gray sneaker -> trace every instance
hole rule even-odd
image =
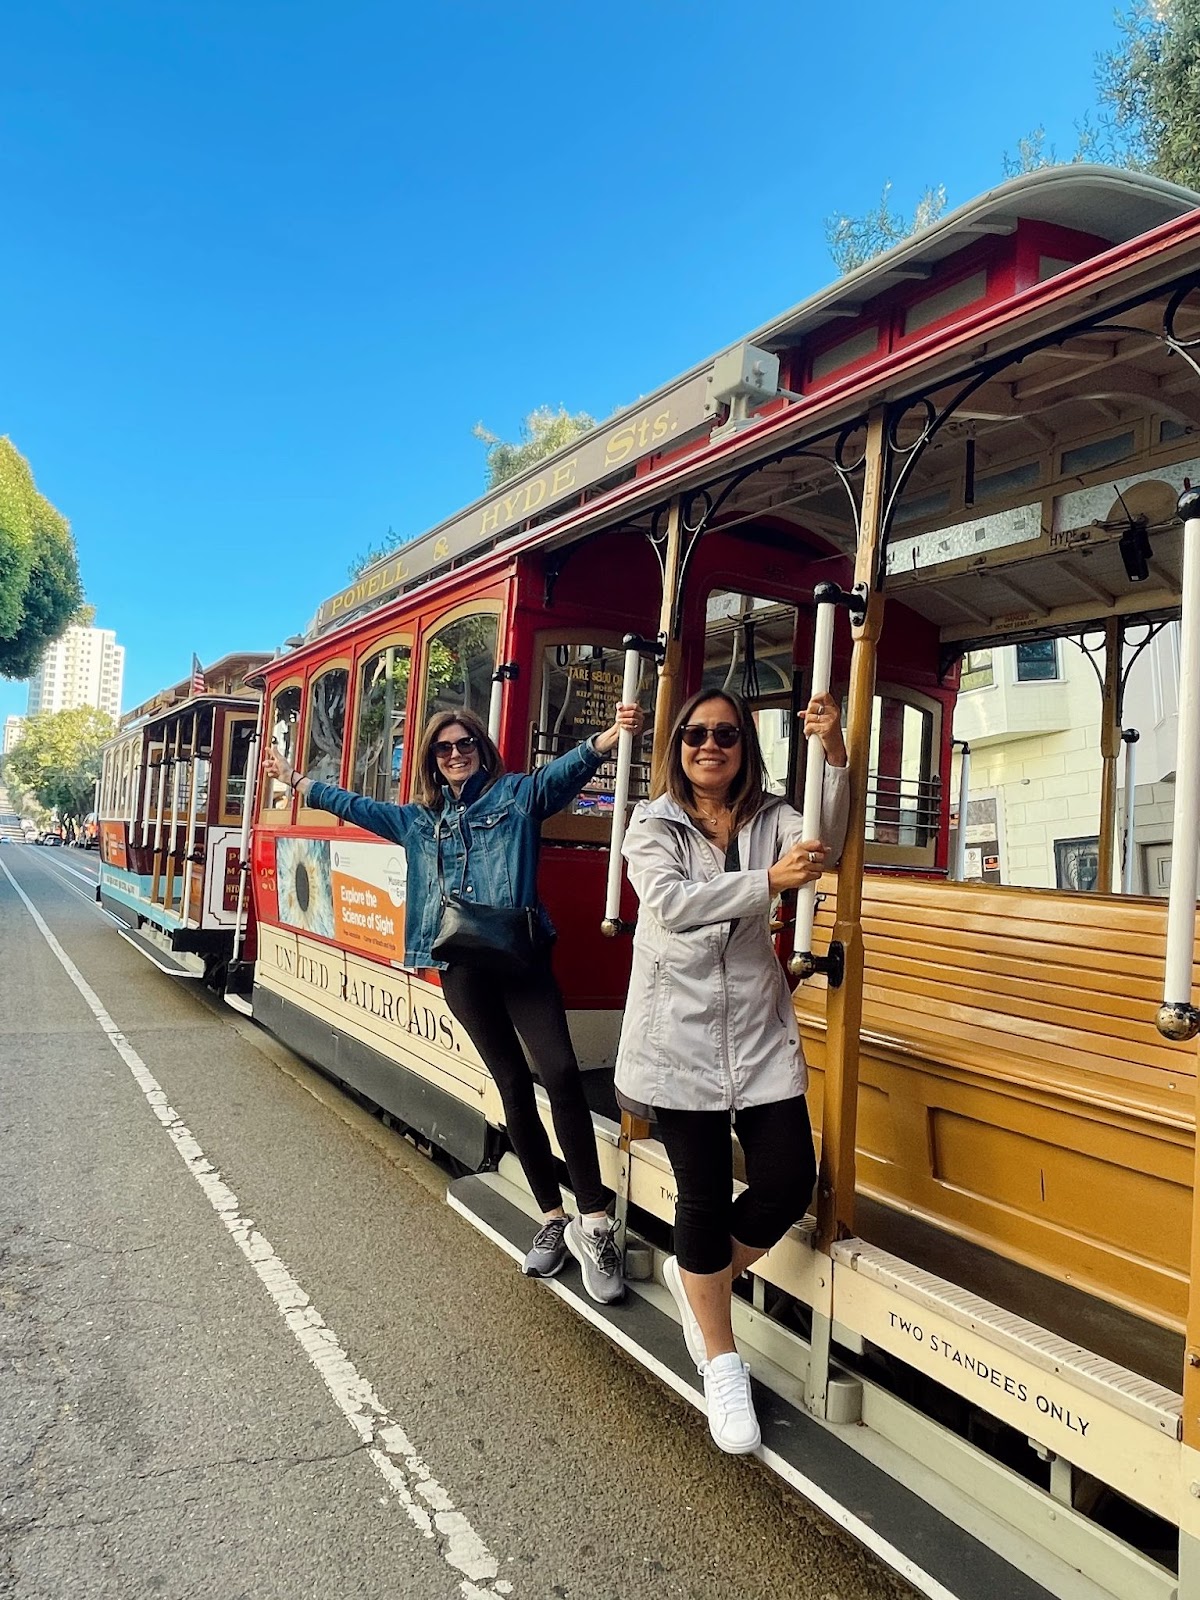
[[[592,1299],[602,1304],[609,1304],[621,1299],[625,1292],[622,1253],[617,1241],[620,1224],[612,1220],[600,1235],[594,1236],[582,1226],[578,1217],[571,1219],[565,1236],[567,1248],[580,1264],[585,1290]]]
[[[568,1223],[567,1217],[559,1217],[546,1221],[538,1232],[524,1261],[522,1269],[526,1275],[545,1278],[557,1275],[565,1264],[568,1252],[564,1237]]]

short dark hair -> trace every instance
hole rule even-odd
[[[443,730],[453,724],[460,724],[476,739],[482,769],[486,775],[485,791],[504,773],[504,765],[499,752],[481,719],[468,708],[438,712],[427,723],[416,752],[413,797],[415,802],[435,810],[441,807],[443,782],[433,747]]]
[[[731,785],[728,797],[732,812],[731,825],[734,836],[762,806],[767,792],[768,775],[750,708],[739,694],[724,689],[709,688],[698,691],[685,702],[672,726],[657,792],[666,793],[691,816],[703,833],[708,831],[697,811],[693,787],[684,770],[682,756],[682,731],[702,705],[717,699],[725,700],[733,709],[741,735],[738,747],[742,755],[741,765]]]

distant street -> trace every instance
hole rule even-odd
[[[0,1595],[21,1600],[163,1596],[165,1600],[343,1600],[355,1597],[641,1600],[653,1597],[896,1600],[910,1592],[755,1463],[720,1457],[697,1414],[627,1361],[446,1207],[443,1173],[271,1039],[191,982],[167,978],[128,945],[94,903],[96,855],[11,841],[0,843],[0,1183],[5,1199],[0,1227]],[[365,1445],[353,1419],[383,1414],[382,1449]]]

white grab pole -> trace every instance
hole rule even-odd
[[[140,832],[143,848],[149,831],[155,788],[157,780],[158,768],[153,761],[153,748],[146,748],[145,783],[142,797],[141,824]]]
[[[1136,793],[1136,747],[1140,736],[1137,729],[1123,729],[1122,738],[1126,748],[1125,773],[1125,806],[1123,855],[1121,892],[1129,896],[1133,893],[1135,841],[1134,832]]]
[[[503,705],[503,699],[504,677],[498,669],[493,675],[492,680],[488,721],[488,733],[493,743],[498,742]]]
[[[239,874],[234,936],[231,963],[238,962],[243,939],[244,927],[245,889],[250,866],[248,851],[253,812],[256,804],[256,793],[259,749],[261,740],[264,710],[260,702],[259,717],[248,748],[241,831],[239,845]],[[218,871],[215,859],[212,871]]]
[[[963,741],[961,751],[960,774],[958,801],[958,821],[953,878],[957,881],[965,881],[966,873],[967,827],[967,809],[969,798],[970,767],[971,757],[969,744]]]
[[[831,585],[819,585],[814,596],[817,605],[814,635],[814,650],[810,698],[828,693],[831,679],[834,625],[840,592]],[[825,764],[825,754],[819,736],[809,736],[807,745],[803,815],[803,837],[808,840],[819,839],[820,831]],[[794,941],[794,953],[791,959],[791,971],[798,976],[811,976],[815,969],[812,964],[812,935],[816,904],[817,879],[801,888],[797,894]],[[832,595],[821,593],[833,589]]]
[[[192,859],[195,845],[197,801],[204,758],[193,753],[190,765],[191,769],[186,846],[185,851],[185,867],[181,913],[185,924],[189,921],[190,893],[194,863]],[[197,919],[198,926],[201,919]]]
[[[1170,891],[1169,895],[1163,1001],[1156,1019],[1159,1032],[1172,1040],[1188,1040],[1200,1033],[1200,1011],[1191,1003],[1197,905],[1197,870],[1200,857],[1200,488],[1190,488],[1180,497],[1179,511],[1183,521],[1183,562],[1178,732]]]
[[[602,931],[610,937],[621,931],[620,910],[622,871],[622,848],[626,827],[628,802],[633,758],[634,734],[622,729],[618,738],[614,795],[605,902],[605,912]],[[637,700],[641,673],[641,656],[638,647],[626,646],[622,692],[622,704],[630,704]]]
[[[156,857],[161,848],[167,789],[167,776],[164,769],[168,764],[174,766],[174,759],[167,757],[165,747],[163,757],[159,765],[159,778],[157,802],[157,811],[155,821],[154,850]]]

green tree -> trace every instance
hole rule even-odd
[[[385,540],[365,547],[349,564],[348,574],[351,579],[355,579],[365,570],[391,554],[404,542],[395,534],[390,525]]]
[[[1099,59],[1097,74],[1105,156],[1113,161],[1195,189],[1200,189],[1200,0],[1136,0],[1118,22],[1122,37],[1118,48]]]
[[[34,673],[47,646],[62,634],[82,600],[76,552],[68,523],[37,490],[28,463],[6,436],[0,440],[0,676],[22,679]]]
[[[478,422],[472,433],[486,445],[487,489],[493,488],[568,445],[597,426],[595,419],[585,412],[571,414],[561,404],[556,410],[548,406],[537,407],[527,415],[521,426],[521,439],[517,442],[503,441]]]
[[[101,769],[102,744],[114,735],[117,726],[106,712],[89,707],[33,715],[27,720],[22,741],[3,758],[5,786],[32,795],[43,807],[56,810],[61,820],[75,825],[92,809],[95,785]]]
[[[943,214],[947,201],[945,185],[927,188],[909,218],[894,208],[891,198],[891,179],[885,181],[878,205],[859,217],[837,212],[827,218],[824,225],[826,241],[839,272],[845,275],[917,232],[929,226]]]

